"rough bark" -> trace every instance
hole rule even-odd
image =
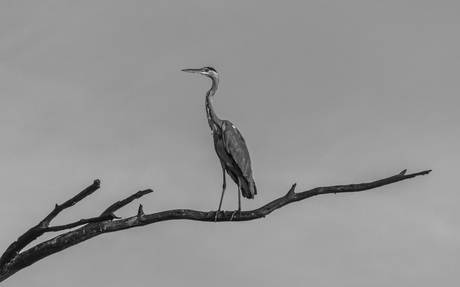
[[[154,191],[150,189],[139,191],[123,200],[116,202],[103,211],[100,216],[79,220],[75,222],[63,225],[50,227],[50,223],[61,211],[74,205],[100,188],[100,180],[95,180],[91,185],[72,198],[60,205],[56,204],[52,212],[35,226],[31,228],[10,245],[0,258],[0,283],[22,269],[46,257],[99,235],[168,220],[186,219],[190,220],[214,222],[216,211],[200,211],[184,209],[169,210],[145,215],[140,204],[137,214],[129,218],[121,219],[115,216],[114,212],[135,200]],[[257,209],[249,211],[242,211],[241,214],[227,211],[220,212],[217,218],[218,222],[226,221],[231,222],[247,221],[262,218],[285,205],[317,195],[334,193],[357,192],[372,189],[430,173],[430,170],[409,174],[404,170],[399,174],[372,182],[355,184],[319,187],[298,193],[294,192],[296,184],[291,187],[287,194]],[[81,226],[81,227],[59,235],[36,245],[27,250],[21,250],[45,233],[66,230]]]

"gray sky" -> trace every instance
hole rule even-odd
[[[252,157],[254,174],[259,192],[255,200],[243,200],[243,210],[254,209],[282,195],[296,182],[300,191],[320,186],[366,182],[390,176],[407,168],[409,173],[433,168],[431,175],[360,193],[320,196],[282,208],[264,219],[245,223],[216,224],[187,221],[171,221],[101,236],[40,261],[3,282],[5,286],[324,286],[458,286],[460,257],[459,165],[460,79],[459,1],[4,1],[0,2],[0,169],[2,189],[0,247],[2,251],[21,234],[42,219],[53,208],[100,178],[103,187],[96,193],[60,215],[53,223],[59,224],[97,215],[112,203],[146,187],[156,191],[116,213],[124,217],[134,215],[140,202],[147,214],[174,208],[216,210],[221,192],[221,171],[205,116],[204,97],[211,84],[207,78],[180,72],[181,68],[215,67],[222,79],[214,103],[218,116],[232,121],[244,135]],[[223,208],[231,211],[237,208],[236,185],[230,182]]]

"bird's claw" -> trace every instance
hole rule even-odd
[[[238,212],[238,216],[241,217],[241,210],[235,210],[232,214],[230,218],[230,221],[232,221],[232,220],[237,212]]]
[[[217,210],[215,216],[215,222],[217,222],[217,220],[218,216],[221,211],[219,210]]]
[[[235,210],[231,215],[230,220],[231,222],[237,213],[238,213],[238,216],[241,217],[241,210]],[[221,212],[225,214],[225,212],[220,210],[219,210],[215,212],[215,222],[217,222],[218,217]]]

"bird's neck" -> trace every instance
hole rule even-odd
[[[205,104],[208,122],[208,123],[210,127],[213,132],[218,132],[222,123],[222,120],[218,118],[218,117],[215,112],[212,104],[213,98],[214,95],[218,87],[218,79],[216,79],[212,78],[212,85],[211,89],[207,92]]]

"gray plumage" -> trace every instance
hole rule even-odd
[[[221,208],[222,202],[226,187],[226,183],[225,172],[227,172],[232,179],[238,186],[238,192],[239,206],[238,211],[241,212],[241,203],[240,194],[247,198],[253,199],[257,193],[257,189],[253,177],[249,152],[245,141],[243,137],[236,127],[230,121],[219,119],[215,113],[212,103],[213,97],[218,87],[219,79],[217,72],[212,67],[205,67],[200,69],[184,69],[183,72],[197,73],[204,75],[212,79],[212,88],[207,92],[205,104],[208,123],[212,131],[215,150],[219,158],[223,172],[223,188],[220,202],[218,210],[216,214],[216,220]]]

